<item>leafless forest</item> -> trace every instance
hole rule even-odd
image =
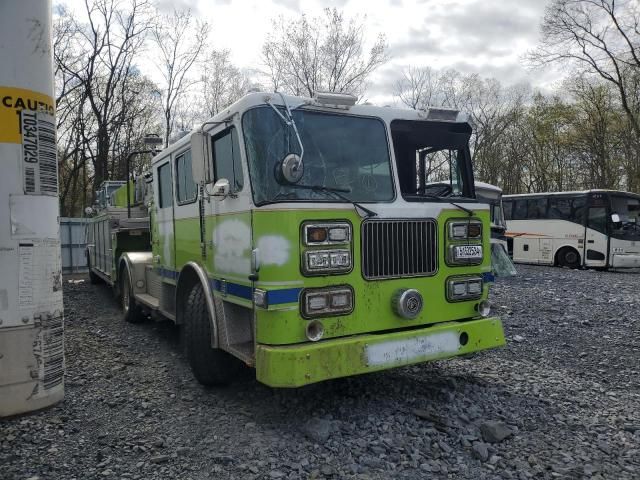
[[[353,93],[364,102],[372,73],[392,58],[384,33],[372,30],[365,16],[350,17],[336,9],[326,9],[323,13],[273,18],[268,38],[255,45],[262,61],[249,70],[233,64],[230,50],[217,50],[210,40],[214,26],[187,11],[159,12],[150,0],[85,0],[86,15],[81,16],[59,6],[54,13],[54,43],[60,184],[62,215],[77,216],[93,201],[94,188],[106,179],[124,179],[124,161],[131,151],[142,148],[142,136],[153,131],[163,136],[165,145],[254,88],[309,95],[318,90]],[[566,73],[566,80],[553,90],[538,91],[525,84],[505,85],[496,79],[450,70],[437,70],[427,65],[407,65],[397,73],[393,90],[387,93],[400,105],[421,109],[430,105],[456,108],[470,113],[474,126],[472,149],[477,178],[500,186],[508,193],[594,188],[610,188],[640,191],[640,7],[637,0],[553,0],[540,20],[540,43],[521,60],[531,70],[555,63]],[[146,168],[142,156],[133,167],[138,172]],[[151,62],[156,67],[153,75],[140,67]]]

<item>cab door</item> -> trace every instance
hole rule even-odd
[[[251,300],[250,293],[251,280],[252,229],[250,207],[250,187],[244,183],[243,165],[237,126],[233,125],[214,132],[212,136],[212,159],[214,175],[214,182],[223,179],[229,180],[230,194],[223,198],[212,197],[207,208],[206,230],[208,255],[207,265],[210,271],[218,281],[214,284],[229,301],[246,303]],[[230,287],[227,294],[226,284]]]
[[[175,279],[176,275],[175,270],[174,223],[172,177],[172,166],[168,157],[164,162],[160,163],[155,167],[154,176],[154,222],[152,222],[152,246],[153,260],[155,265],[160,268],[160,272],[164,279]]]
[[[585,241],[584,245],[585,249],[584,262],[585,266],[590,267],[606,267],[607,263],[608,249],[607,222],[608,224],[608,209],[605,202],[606,198],[602,195],[598,194],[594,194],[589,203],[587,214],[587,219],[585,231]]]

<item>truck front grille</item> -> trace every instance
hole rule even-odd
[[[366,220],[362,226],[362,262],[363,276],[367,279],[425,276],[436,274],[437,268],[437,237],[435,220],[400,219],[402,220]]]

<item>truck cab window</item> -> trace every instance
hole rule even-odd
[[[191,162],[191,151],[189,150],[176,157],[176,192],[177,202],[180,204],[189,203],[195,200],[197,193],[197,186],[193,180]]]
[[[168,207],[172,205],[172,192],[171,169],[170,164],[168,162],[158,168],[158,180],[159,190],[158,194],[159,204],[159,208],[164,208]]]
[[[215,180],[226,178],[229,182],[232,191],[237,192],[243,189],[243,178],[239,145],[237,133],[234,127],[213,138],[213,150],[215,174]]]

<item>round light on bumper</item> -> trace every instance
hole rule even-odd
[[[476,309],[481,316],[484,317],[488,317],[490,313],[491,309],[491,305],[489,301],[485,300],[483,300],[476,305]]]
[[[414,289],[405,289],[397,291],[392,300],[392,307],[395,313],[401,317],[409,319],[414,319],[419,315],[423,307],[423,299],[420,293]]]
[[[305,333],[307,337],[310,341],[315,342],[321,340],[324,334],[324,328],[321,322],[317,320],[311,320],[307,325]]]

